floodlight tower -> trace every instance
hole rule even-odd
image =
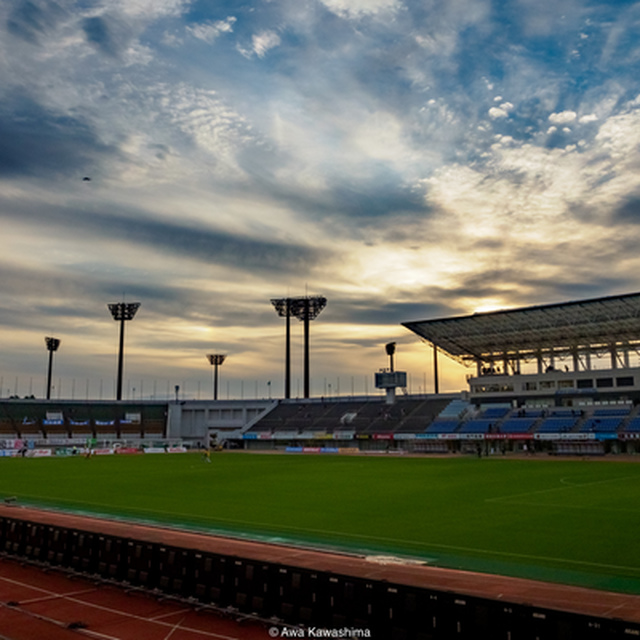
[[[129,303],[122,302],[118,303],[107,304],[114,320],[120,321],[120,335],[119,348],[118,367],[117,390],[117,401],[122,400],[123,359],[124,341],[124,330],[125,322],[133,319],[141,303],[137,302]]]
[[[407,376],[406,372],[394,370],[394,361],[393,357],[396,349],[396,343],[392,342],[385,345],[385,350],[390,359],[390,367],[387,369],[382,369],[375,374],[375,388],[386,389],[386,404],[391,405],[395,403],[396,397],[396,387],[406,387],[407,381]]]
[[[45,337],[45,341],[46,347],[49,353],[48,366],[47,386],[46,399],[49,400],[51,393],[52,367],[53,361],[53,353],[60,347],[61,340],[53,337]]]
[[[393,373],[394,371],[394,356],[396,348],[396,342],[390,342],[385,345],[386,352],[390,359],[390,366],[389,371]]]
[[[289,298],[285,298],[281,299],[271,299],[271,302],[279,316],[286,318],[286,335],[285,358],[285,400],[290,398],[291,383],[290,350],[290,327],[291,307],[292,300]]]
[[[210,363],[214,368],[213,395],[213,399],[216,400],[218,399],[218,367],[223,364],[226,358],[226,355],[218,354],[208,354],[207,358]]]
[[[304,323],[304,398],[310,398],[309,369],[309,327],[310,321],[315,319],[321,312],[327,304],[327,298],[320,296],[316,296],[312,297],[307,296],[300,298],[295,298],[291,300],[291,308],[292,314]]]

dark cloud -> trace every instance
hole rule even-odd
[[[33,44],[38,44],[41,36],[52,29],[59,20],[65,13],[63,9],[55,2],[46,0],[41,2],[35,1],[18,2],[11,11],[7,20],[7,30],[13,35]]]
[[[82,22],[82,27],[88,42],[95,46],[102,53],[110,57],[118,57],[127,47],[131,41],[132,37],[130,28],[126,25],[112,17],[106,17],[94,16],[96,17],[85,18]]]
[[[615,221],[625,223],[640,224],[640,195],[633,195],[628,198],[615,209],[613,214]]]
[[[82,118],[65,115],[45,108],[26,96],[14,96],[0,105],[0,176],[36,176],[50,178],[69,174],[76,171],[88,172],[101,156],[109,156],[115,154],[115,150],[101,142],[92,127]]]
[[[451,314],[454,308],[442,302],[429,302],[428,300],[435,298],[417,293],[408,293],[396,292],[397,301],[389,301],[382,297],[378,296],[366,299],[358,298],[347,298],[343,296],[334,298],[328,296],[327,312],[323,312],[323,317],[326,322],[362,325],[382,325],[397,324],[418,318],[424,318],[445,316]]]
[[[291,273],[298,277],[318,266],[322,259],[328,259],[332,253],[325,249],[321,251],[313,247],[251,237],[212,229],[194,224],[183,224],[150,218],[146,213],[138,211],[128,211],[124,213],[109,213],[51,206],[45,207],[21,207],[14,204],[0,214],[6,217],[18,218],[23,222],[51,226],[64,230],[72,229],[75,238],[83,237],[85,241],[93,242],[98,246],[105,240],[114,240],[151,248],[160,253],[167,252],[173,255],[194,260],[207,264],[216,264],[249,272],[261,271]]]

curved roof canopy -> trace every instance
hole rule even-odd
[[[640,348],[640,292],[624,295],[474,314],[466,316],[401,323],[407,328],[454,359],[465,364],[481,361],[491,361],[506,358],[528,359],[551,353],[560,356],[588,350],[594,352],[609,351],[613,348]]]

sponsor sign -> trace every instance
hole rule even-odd
[[[116,452],[120,455],[121,454],[136,454],[140,453],[139,449],[132,447],[119,447],[114,451]]]
[[[394,439],[397,440],[411,440],[415,439],[416,434],[410,433],[398,433],[394,434]]]
[[[301,453],[303,452],[303,448],[301,447],[295,447],[288,446],[285,450],[286,452],[295,453]]]
[[[374,434],[373,437],[374,440],[390,440],[394,439],[394,435],[392,434]]]
[[[595,439],[595,433],[534,433],[534,438],[538,440],[553,440],[576,441],[586,441]]]
[[[258,439],[258,434],[254,433],[244,433],[242,437],[243,439],[248,440],[253,440]]]
[[[165,453],[165,449],[162,447],[148,447],[144,449],[144,453],[147,454],[154,454]]]
[[[338,450],[340,454],[353,454],[360,453],[360,452],[359,448],[355,447],[342,447],[344,448],[339,448]]]
[[[62,412],[46,412],[46,417],[44,421],[43,419],[43,424],[48,425],[60,425],[64,424],[64,418]],[[33,425],[33,422],[28,423]],[[23,421],[24,424],[28,424],[27,423]]]
[[[91,451],[93,455],[112,455],[115,451],[111,448],[100,448],[98,449],[92,449]]]
[[[612,433],[596,432],[595,435],[595,439],[598,441],[610,440],[614,440],[618,438],[618,434],[614,432]]]
[[[29,457],[48,457],[52,455],[52,453],[51,449],[32,449],[28,451],[27,450],[26,456]]]
[[[335,431],[333,434],[333,438],[336,440],[349,440],[354,438],[355,436],[355,432],[351,431]]]
[[[131,424],[140,424],[141,422],[141,414],[139,413],[126,413],[125,416],[124,422]]]
[[[0,457],[14,457],[18,456],[20,450],[16,449],[3,449],[1,450],[0,451]]]
[[[167,448],[167,452],[170,453],[183,453],[187,452],[187,448],[184,446],[180,445],[178,446],[172,446]]]

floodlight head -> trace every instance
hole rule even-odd
[[[142,303],[136,302],[129,303],[122,302],[118,303],[107,304],[112,315],[114,320],[119,321],[125,321],[132,320],[141,304]]]
[[[61,341],[61,340],[56,338],[50,337],[45,337],[45,341],[47,350],[51,352],[57,351],[60,345]]]
[[[226,355],[220,354],[208,354],[206,357],[211,365],[222,365],[225,359],[226,359]]]
[[[394,342],[390,342],[385,345],[386,354],[390,356],[394,355],[396,348],[396,343]]]
[[[325,307],[327,303],[327,299],[322,296],[315,296],[313,297],[304,297],[291,299],[291,313],[301,321],[307,318],[314,321]]]
[[[282,298],[280,299],[271,299],[271,302],[279,316],[282,317],[286,317],[291,314],[290,311],[290,305],[291,299],[287,298]]]

